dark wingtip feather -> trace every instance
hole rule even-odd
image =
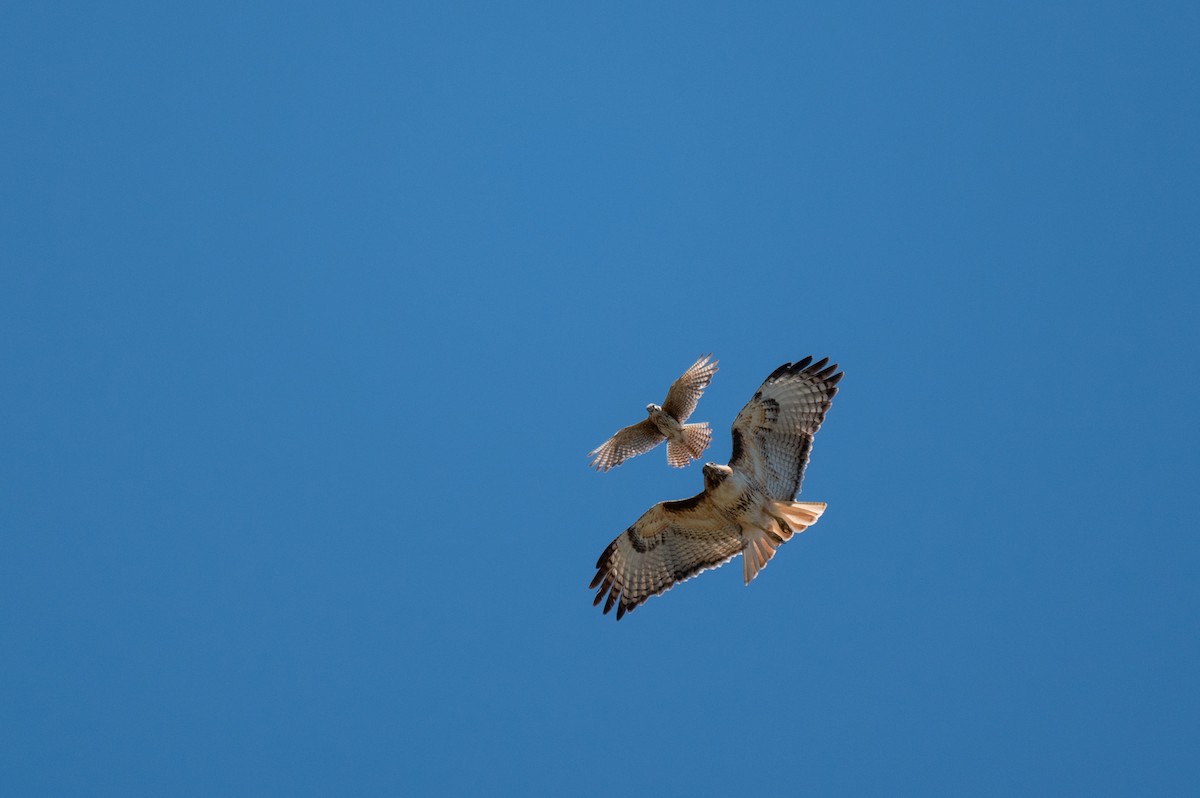
[[[784,375],[794,375],[807,366],[813,360],[811,355],[798,361],[785,363],[776,368],[764,381],[768,382]]]
[[[838,367],[838,363],[833,363],[816,374],[818,378],[825,380],[836,371]]]
[[[602,569],[606,561],[612,553],[616,544],[615,540],[607,546],[599,557],[595,566],[598,569]]]
[[[839,372],[827,380],[826,381],[828,385],[832,386],[836,386],[841,380],[844,376],[844,372]]]
[[[623,602],[618,604],[616,614],[616,619],[618,622],[622,618],[626,611],[626,606]]]
[[[809,366],[812,361],[813,357],[810,355],[787,366],[786,372],[791,375],[797,374]]]
[[[769,374],[765,381],[767,382],[776,379],[785,373],[787,373],[792,364],[789,363],[784,363]]]

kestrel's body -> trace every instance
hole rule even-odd
[[[598,589],[594,603],[604,602],[605,614],[615,606],[618,619],[651,597],[707,569],[714,568],[742,554],[744,582],[749,584],[785,541],[817,521],[825,509],[825,503],[796,501],[814,437],[822,422],[843,375],[826,358],[814,363],[810,356],[798,362],[785,364],[773,371],[738,414],[732,425],[732,451],[728,465],[706,464],[703,468],[704,490],[691,498],[657,503],[607,547],[598,560],[591,588]]]
[[[709,385],[717,367],[717,361],[711,361],[711,354],[700,358],[671,385],[662,406],[651,404],[646,406],[648,417],[639,423],[624,427],[598,448],[588,454],[593,458],[591,465],[602,472],[619,465],[625,460],[651,450],[663,441],[667,440],[667,458],[669,465],[683,467],[701,456],[711,440],[711,431],[706,422],[691,424],[684,423],[694,410],[704,389]]]
[[[683,446],[686,442],[683,423],[657,405],[651,404],[646,407],[650,423],[668,440],[668,447],[672,443]]]

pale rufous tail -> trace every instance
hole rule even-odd
[[[778,546],[817,521],[826,509],[826,504],[822,502],[773,502],[771,507],[775,520],[774,529],[755,530],[747,536],[747,543],[742,552],[744,584],[749,584],[773,557]]]
[[[779,532],[784,541],[789,540],[795,532],[799,532],[816,523],[826,509],[826,502],[776,502],[771,506],[774,513],[785,523],[780,526]]]
[[[712,433],[707,422],[692,424],[686,424],[682,427],[683,441],[678,443],[674,441],[668,440],[667,451],[667,458],[669,465],[680,468],[684,467],[693,460],[700,458],[709,445]]]

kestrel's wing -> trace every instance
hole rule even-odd
[[[618,619],[648,599],[703,571],[723,564],[743,551],[744,542],[739,535],[739,525],[717,513],[704,492],[689,499],[656,504],[607,547],[597,560],[597,572],[590,585],[592,589],[599,588],[593,603],[604,601],[604,614],[616,606]]]
[[[594,458],[590,465],[600,471],[605,471],[622,463],[627,459],[647,452],[663,441],[665,437],[654,425],[648,418],[638,423],[622,428],[600,446],[588,454]]]
[[[792,501],[799,491],[814,435],[819,428],[844,373],[837,372],[837,364],[827,365],[828,357],[813,364],[811,356],[798,362],[784,364],[769,375],[752,398],[740,411],[732,425],[733,446],[729,465],[756,478],[764,485],[772,498],[778,501]]]
[[[717,368],[717,361],[709,362],[712,356],[710,354],[701,357],[678,378],[671,384],[663,404],[663,410],[673,416],[682,424],[694,411],[703,391],[710,383]]]

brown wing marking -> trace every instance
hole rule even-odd
[[[704,390],[711,382],[713,374],[717,371],[717,361],[710,362],[712,355],[708,354],[701,357],[671,384],[662,408],[682,423],[693,413]]]
[[[705,493],[688,499],[657,504],[607,546],[597,561],[597,571],[589,587],[598,589],[593,604],[604,603],[605,614],[616,607],[618,620],[651,597],[659,594],[707,569],[718,567],[741,553],[744,546],[737,524],[722,517],[715,512]]]
[[[811,356],[797,362],[784,364],[771,373],[739,413],[732,426],[733,441],[730,466],[750,474],[763,483],[773,499],[790,502],[799,491],[811,449],[813,436],[820,427],[843,375],[827,358],[814,363]]]
[[[623,428],[594,450],[587,455],[593,458],[590,466],[602,471],[621,465],[625,460],[644,453],[652,449],[664,440],[665,437],[648,418],[640,422]]]

